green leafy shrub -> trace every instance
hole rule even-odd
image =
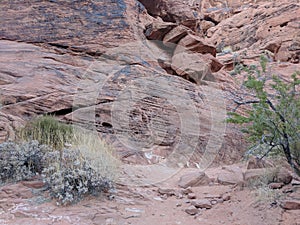
[[[299,91],[300,87],[300,73],[297,72],[292,75],[290,81],[286,81],[275,75],[271,76],[267,73],[267,62],[265,58],[261,56],[261,71],[256,67],[242,69],[249,75],[243,85],[244,92],[236,93],[234,101],[237,105],[234,111],[229,113],[229,117],[227,121],[233,123],[244,124],[245,126],[242,130],[247,136],[251,145],[250,150],[256,149],[265,150],[260,156],[262,158],[271,153],[281,153],[285,156],[287,161],[297,174],[300,176],[300,150],[299,146],[300,140],[300,95]],[[246,111],[246,114],[236,111],[239,107],[245,105],[251,105],[250,109]]]

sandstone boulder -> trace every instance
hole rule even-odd
[[[276,168],[272,167],[274,168],[270,168],[250,169],[246,171],[245,170],[244,177],[245,181],[257,180],[258,179],[268,183],[274,183],[272,182],[278,183],[289,184],[292,180],[293,178],[290,172],[286,169],[282,167],[283,168]]]
[[[300,200],[286,200],[282,201],[280,205],[283,209],[290,210],[299,210],[300,208]]]
[[[151,40],[157,40],[161,41],[163,40],[165,35],[171,31],[172,29],[176,27],[176,24],[168,22],[165,22],[157,20],[152,23],[147,25],[144,32],[146,37]]]
[[[186,209],[185,210],[186,213],[190,215],[195,215],[200,211],[198,209],[193,206],[191,206]]]
[[[256,157],[252,156],[251,156],[248,161],[247,164],[247,169],[255,169],[259,168],[274,167],[273,163],[272,163],[269,161],[264,159],[260,159]]]
[[[271,183],[267,186],[271,189],[279,189],[283,187],[284,185],[284,183]]]
[[[212,205],[210,201],[206,199],[202,199],[198,200],[194,200],[190,203],[197,208],[201,208],[210,209],[212,208]]]
[[[172,62],[171,66],[172,68],[178,75],[182,76],[186,76],[191,79],[197,84],[201,84],[202,80],[205,80],[205,78],[208,80],[212,80],[213,78],[210,67],[209,63],[201,56],[203,55],[192,53],[194,52],[182,52],[177,54],[172,57]]]
[[[159,188],[158,191],[159,194],[164,195],[170,196],[175,195],[175,190],[170,188]]]
[[[279,183],[289,184],[292,180],[293,178],[290,172],[290,171],[285,168],[281,167],[283,168],[280,168],[278,172],[276,174],[275,181]]]
[[[236,166],[232,167],[226,167],[222,170],[224,171],[218,175],[217,180],[220,184],[227,185],[232,185],[239,184],[239,185],[243,184],[244,180],[243,177],[243,173],[242,169]]]
[[[204,39],[198,36],[197,36],[190,33],[188,35],[183,38],[179,41],[178,45],[175,50],[174,55],[178,54],[182,52],[189,51],[197,53],[206,54],[210,54],[215,57],[216,55],[216,50],[214,46],[209,43]]]
[[[187,196],[188,199],[196,199],[197,197],[195,193],[189,193]]]
[[[184,37],[188,34],[189,29],[187,27],[180,25],[171,30],[170,32],[165,35],[163,39],[163,43],[168,46],[170,44],[168,43],[176,44]]]
[[[155,0],[151,1],[145,0],[140,0],[140,1],[145,7],[150,15],[152,15],[155,17],[160,17],[165,21],[171,22],[175,22],[179,24],[183,24],[186,26],[190,26],[188,27],[193,28],[195,27],[200,16],[198,10],[199,12],[198,8],[194,8],[192,3],[191,5],[190,2],[192,1],[184,0]]]
[[[210,182],[210,180],[204,172],[202,172],[198,171],[200,172],[195,172],[183,175],[180,179],[178,185],[180,186],[178,187],[186,188],[191,187],[195,187],[203,185],[208,185]]]
[[[261,168],[259,169],[250,169],[244,172],[244,178],[246,182],[253,181],[253,180],[262,179],[270,183],[270,182],[274,181],[276,172],[275,170],[265,169],[266,168]]]

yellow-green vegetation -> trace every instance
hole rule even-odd
[[[113,181],[115,181],[117,177],[118,173],[118,167],[120,166],[120,162],[115,155],[113,147],[101,139],[99,138],[98,134],[91,131],[85,130],[81,128],[76,128],[74,134],[74,138],[72,144],[74,148],[79,149],[82,155],[88,159],[89,159],[91,167],[101,174]]]
[[[271,189],[266,185],[262,185],[255,189],[254,193],[257,199],[257,202],[276,202],[282,199],[284,199],[285,194],[281,192],[283,191],[279,189]]]
[[[47,145],[52,147],[55,149],[62,149],[66,142],[70,142],[74,136],[74,130],[72,126],[58,121],[54,117],[50,116],[41,116],[43,117],[38,117],[27,124],[24,128],[20,130],[19,135],[20,139],[28,141],[33,140],[37,140],[41,144]]]
[[[264,174],[251,179],[247,182],[247,187],[248,187],[252,190],[254,195],[256,196],[257,202],[276,202],[281,199],[284,195],[281,190],[277,189],[271,189],[269,186],[270,183],[274,182],[276,174],[278,173],[279,168],[266,168]]]
[[[35,119],[30,122],[20,131],[19,135],[21,139],[26,141],[35,140],[42,144],[49,146],[56,150],[61,150],[67,146],[73,149],[79,149],[82,155],[87,158],[91,160],[91,165],[99,172],[107,177],[114,180],[119,163],[119,162],[113,155],[113,148],[100,138],[97,134],[98,133],[78,127],[77,127],[58,121],[55,117],[51,116],[42,116]]]
[[[266,168],[262,174],[258,176],[248,180],[247,182],[247,186],[251,189],[255,189],[267,187],[269,186],[267,185],[275,181],[276,174],[278,173],[279,168]]]

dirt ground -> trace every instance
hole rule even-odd
[[[287,225],[300,225],[300,210],[284,210],[279,206],[280,202],[276,196],[280,196],[284,198],[283,190],[270,190],[256,189],[234,185],[221,185],[213,182],[209,185],[189,188],[185,189],[178,187],[178,180],[184,174],[196,171],[196,169],[185,168],[179,171],[169,179],[163,182],[142,186],[136,186],[125,184],[119,184],[114,192],[107,195],[103,195],[99,197],[89,197],[74,205],[65,207],[57,206],[54,201],[49,198],[46,192],[39,185],[39,181],[21,182],[14,184],[5,185],[0,188],[0,224],[7,225],[21,225],[46,224],[65,225],[69,224],[76,225],[87,225],[91,224],[100,225],[119,224],[117,225],[129,224],[140,225],[159,224],[163,225],[192,224],[219,225],[217,224],[240,225],[274,225],[278,224]],[[187,209],[192,207],[191,203],[198,200],[204,201],[208,200],[212,203],[210,209],[201,208],[197,209],[197,213],[187,213]],[[300,188],[293,187],[292,195],[299,200],[300,197]],[[218,173],[222,168],[212,168],[206,172],[211,176]],[[122,174],[123,178],[129,180],[128,174],[124,171]],[[140,177],[138,170],[134,175],[131,170],[131,176],[136,176]],[[155,173],[153,177],[159,178],[163,175]],[[286,187],[285,190],[287,190],[292,187]],[[192,193],[187,195],[187,191]]]

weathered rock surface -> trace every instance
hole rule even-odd
[[[265,180],[265,182],[269,182],[270,183],[274,182],[278,183],[289,184],[292,180],[293,178],[290,172],[285,168],[261,168],[259,169],[250,169],[245,171],[244,174],[244,178],[247,182],[252,180],[261,179]]]
[[[162,67],[160,62],[169,62],[170,69],[174,49],[157,42],[166,37],[165,31],[149,32],[154,41],[146,40],[144,29],[149,22],[160,21],[149,16],[141,4],[129,0],[111,1],[101,1],[86,3],[79,1],[73,4],[65,1],[20,2],[2,1],[0,12],[4,19],[0,21],[0,46],[1,124],[0,135],[1,141],[14,138],[16,129],[30,119],[38,115],[51,114],[69,122],[73,122],[85,127],[96,130],[114,146],[124,161],[144,164],[161,162],[168,158],[166,164],[174,166],[183,165],[192,157],[192,161],[199,161],[209,142],[213,151],[204,159],[200,166],[206,167],[216,158],[215,163],[234,161],[241,156],[242,142],[237,131],[228,129],[220,123],[216,126],[211,125],[217,121],[223,121],[225,117],[225,104],[223,112],[219,110],[224,101],[222,93],[215,97],[218,86],[201,87],[179,77],[171,75]],[[190,34],[189,39],[194,43],[191,50],[198,54],[213,72],[217,71],[214,46],[205,44],[204,40]],[[173,36],[170,32],[171,37],[167,38],[168,42],[183,42],[183,34]],[[201,54],[206,52],[212,55],[208,58]],[[191,30],[182,23],[181,29]],[[189,18],[178,21],[190,21]],[[224,137],[227,144],[222,144]],[[210,143],[209,139],[217,140]],[[174,30],[179,26],[174,25]],[[162,26],[165,22],[161,21]]]
[[[194,200],[190,203],[197,208],[202,208],[211,209],[212,207],[212,205],[210,201],[206,199],[202,199],[198,200]]]
[[[236,166],[232,166],[230,167],[225,167],[223,171],[223,172],[218,175],[217,180],[220,184],[227,185],[233,185],[237,184],[242,185],[244,181],[244,178],[242,169]]]
[[[185,212],[190,215],[195,215],[200,211],[198,209],[193,206],[189,206],[189,207],[185,209]]]
[[[290,171],[285,168],[280,168],[278,172],[277,171],[275,181],[279,183],[282,183],[287,184],[291,183],[291,182],[293,178],[290,172]]]
[[[256,157],[252,156],[253,157],[250,157],[247,163],[247,169],[254,169],[270,167],[274,167],[273,163],[272,163],[269,161],[264,159],[260,159]]]
[[[166,184],[160,183],[153,186],[138,187],[134,186],[118,186],[113,195],[113,200],[108,200],[105,196],[93,197],[89,197],[81,201],[74,205],[66,207],[57,206],[49,197],[47,191],[42,190],[26,186],[21,182],[14,184],[8,184],[0,187],[0,223],[9,225],[22,224],[37,224],[41,225],[46,224],[52,225],[59,224],[139,224],[143,225],[154,224],[201,224],[204,220],[206,224],[231,224],[233,220],[238,224],[246,224],[250,221],[254,224],[276,224],[281,219],[283,224],[291,224],[299,222],[299,210],[286,210],[281,207],[270,207],[270,201],[261,201],[259,207],[252,203],[257,201],[257,196],[253,195],[253,190],[246,189],[242,190],[233,190],[230,187],[221,185],[207,186],[203,186],[192,188],[199,199],[194,201],[183,198],[172,197],[166,198],[158,197],[156,187],[163,192],[171,191],[171,189],[176,190],[177,183],[180,176],[193,169],[184,168],[177,174],[168,180]],[[299,197],[299,193],[295,187],[293,194],[288,201],[295,203]],[[125,179],[130,178],[122,173]],[[202,206],[197,209],[194,205]],[[216,171],[222,168],[214,168]],[[156,176],[161,176],[161,174],[156,174]],[[34,181],[28,183],[34,184]],[[201,216],[193,217],[200,214]]]
[[[290,210],[300,210],[300,200],[284,200],[286,201],[281,202],[280,206],[285,209]]]
[[[289,4],[268,3],[264,1],[262,5],[240,4],[229,2],[227,6],[219,2],[204,1],[200,3],[196,1],[140,1],[146,5],[128,0],[106,2],[102,1],[87,3],[79,1],[73,4],[62,1],[13,2],[3,0],[0,12],[4,19],[0,21],[0,66],[1,103],[0,126],[0,142],[15,137],[15,130],[27,120],[42,114],[51,114],[71,122],[94,128],[115,146],[123,159],[129,162],[158,163],[172,155],[169,164],[183,166],[191,154],[193,161],[199,162],[209,143],[215,143],[209,149],[216,149],[215,153],[209,152],[210,156],[201,161],[200,165],[215,158],[215,162],[233,162],[239,158],[244,145],[240,135],[231,125],[226,128],[212,126],[218,116],[219,121],[225,120],[219,106],[225,99],[213,97],[217,90],[228,91],[235,86],[233,79],[221,68],[224,62],[226,68],[233,62],[235,52],[225,55],[226,59],[216,59],[216,48],[225,36],[224,45],[232,46],[233,51],[241,49],[237,54],[243,63],[248,64],[257,59],[259,55],[256,49],[272,52],[274,60],[289,61],[289,63],[278,65],[274,62],[274,71],[285,74],[289,71],[293,72],[300,67],[297,63],[298,45],[297,22],[299,7],[297,0]],[[200,87],[174,75],[179,75],[201,85],[203,77],[212,87]],[[181,101],[177,105],[194,105],[197,110],[191,112],[191,107],[178,107],[168,103],[171,98]],[[273,28],[269,33],[277,40],[272,40],[264,34],[269,23]],[[254,53],[249,56],[244,56],[241,51],[246,47]],[[187,129],[183,128],[179,122],[182,117],[187,121]],[[247,29],[239,39],[234,39],[243,29]],[[283,60],[282,53],[288,53],[287,60]],[[251,35],[255,30],[254,41],[251,41]],[[146,35],[155,41],[146,41]],[[208,142],[212,138],[220,143]],[[148,32],[145,27],[152,23]],[[201,123],[194,123],[196,117]],[[232,9],[225,13],[227,7]],[[176,148],[175,154],[170,154]],[[221,92],[220,96],[227,96]]]
[[[183,188],[194,187],[202,185],[208,185],[210,182],[210,180],[204,172],[202,172],[198,171],[200,172],[196,172],[183,175],[180,179],[178,185]]]
[[[0,10],[0,142],[15,138],[16,129],[37,115],[52,114],[63,120],[96,130],[104,138],[114,145],[123,161],[144,164],[166,164],[172,166],[195,166],[204,168],[214,162],[218,164],[233,163],[239,159],[245,146],[237,129],[233,125],[222,126],[226,113],[224,109],[230,109],[231,101],[225,98],[227,92],[237,88],[235,81],[228,73],[238,63],[249,65],[257,62],[261,53],[267,54],[270,64],[269,72],[285,77],[299,69],[299,0],[284,1],[254,0],[239,1],[141,0],[144,6],[137,1],[127,0],[91,1],[14,1],[2,0]],[[69,208],[57,208],[53,202],[35,195],[31,188],[40,188],[43,184],[39,182],[24,182],[0,188],[0,223],[7,224],[146,224],[165,224],[172,223],[181,224],[246,224],[251,221],[255,224],[277,224],[279,220],[286,224],[298,223],[298,210],[293,214],[282,214],[280,207],[262,210],[252,207],[251,203],[255,200],[249,192],[227,193],[214,198],[213,205],[218,198],[220,204],[207,211],[203,218],[195,219],[187,214],[180,206],[184,205],[183,196],[168,198],[169,203],[161,197],[151,196],[152,188],[126,190],[118,189],[115,202],[96,199],[87,200]],[[202,71],[207,67],[210,73],[206,75],[207,86],[199,86],[188,81],[191,73]],[[222,185],[196,187],[190,195],[204,198],[203,193],[215,194]],[[229,176],[218,179],[233,184],[241,182],[241,172],[221,170]],[[248,179],[265,176],[265,172],[249,170],[243,175]],[[299,208],[298,198],[280,204],[286,209]],[[173,189],[159,188],[159,194],[168,196],[173,195]],[[196,180],[188,178],[184,184],[199,185],[199,173]],[[290,180],[286,172],[279,178],[271,177],[286,183]],[[196,215],[201,211],[192,205],[189,214]],[[183,80],[177,69],[186,66]],[[146,175],[133,170],[132,176],[139,174],[138,181]],[[193,57],[178,57],[187,53],[193,52]],[[206,185],[211,181],[205,177],[201,182]],[[174,186],[179,185],[176,177]],[[192,190],[186,189],[186,194]],[[155,174],[161,176],[163,172]]]
[[[265,50],[269,51],[271,57],[270,60],[277,61],[299,63],[299,51],[298,46],[300,11],[299,1],[281,2],[264,3],[246,8],[239,13],[236,14],[225,20],[222,20],[217,26],[213,27],[207,31],[208,40],[217,45],[222,44],[223,47],[230,46],[232,47],[233,51],[244,50],[244,52],[236,53],[246,58],[248,50],[257,52],[258,58],[260,51]]]

